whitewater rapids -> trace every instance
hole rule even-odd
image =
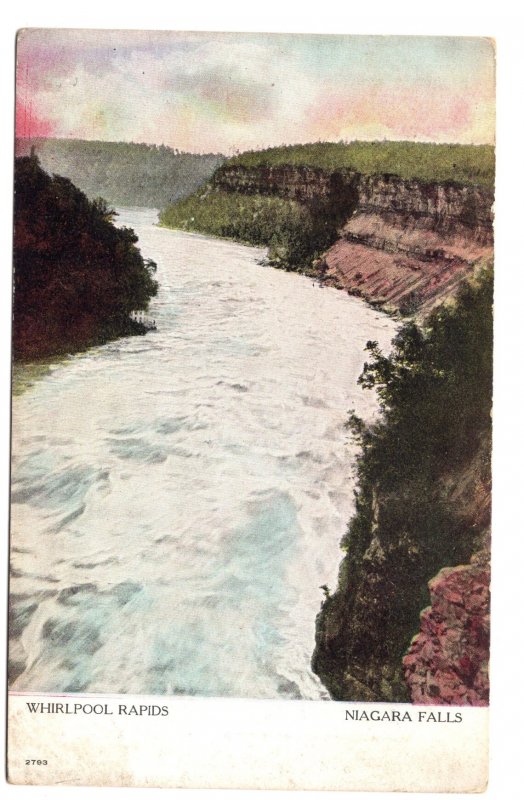
[[[323,598],[322,584],[334,589],[341,555],[339,543],[353,509],[353,446],[344,425],[350,407],[367,419],[377,410],[373,395],[357,386],[369,338],[387,348],[396,329],[393,321],[343,293],[318,287],[309,279],[260,265],[266,251],[222,240],[159,228],[153,210],[123,209],[117,222],[135,228],[143,255],[157,261],[160,290],[149,311],[159,329],[144,336],[125,338],[49,364],[46,369],[21,368],[13,403],[11,565],[11,689],[16,691],[113,693],[319,699],[328,695],[310,668],[315,620]]]

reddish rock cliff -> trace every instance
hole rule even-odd
[[[420,632],[414,639],[403,661],[405,677],[413,703],[423,704],[470,705],[478,706],[487,705],[489,700],[489,567],[478,555],[471,564],[441,570],[429,583],[431,605],[422,612]]]
[[[345,290],[387,310],[409,314],[415,311],[425,314],[434,306],[454,294],[459,283],[474,271],[476,265],[493,255],[492,209],[493,192],[485,188],[448,183],[427,183],[415,180],[405,180],[393,175],[366,175],[343,169],[330,172],[319,168],[291,166],[259,167],[230,166],[226,164],[215,173],[212,184],[221,191],[248,194],[274,195],[312,205],[328,201],[337,204],[337,214],[344,222],[339,230],[340,237],[315,265],[325,284]]]
[[[475,266],[493,254],[493,234],[491,212],[493,194],[475,187],[461,187],[453,185],[425,184],[383,176],[362,178],[358,186],[359,197],[357,210],[340,232],[342,236],[326,253],[320,266],[326,283],[344,289],[388,310],[409,314],[415,311],[426,314],[431,308],[454,294],[459,283],[475,270]]]

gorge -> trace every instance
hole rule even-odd
[[[314,214],[323,214],[339,224],[335,240],[314,263],[315,270],[325,285],[335,286],[387,310],[408,314],[415,311],[425,311],[454,294],[461,280],[472,274],[474,265],[491,256],[493,251],[492,209],[494,198],[492,189],[483,186],[463,185],[451,181],[429,182],[386,174],[366,175],[349,170],[328,171],[322,168],[281,166],[271,167],[245,167],[226,164],[215,172],[211,184],[214,190],[231,194],[256,195],[284,198],[312,208]]]
[[[11,676],[20,689],[41,679],[24,647],[26,625],[41,643],[47,689],[125,690],[113,670],[105,629],[93,623],[101,608],[110,627],[135,609],[152,627],[143,673],[130,672],[126,679],[135,690],[322,698],[326,687],[333,699],[481,705],[488,703],[493,194],[492,149],[436,146],[373,143],[355,153],[375,158],[375,169],[360,170],[336,154],[335,164],[323,163],[318,145],[241,155],[219,166],[207,183],[160,213],[161,228],[154,226],[155,211],[122,210],[123,231],[114,236],[137,242],[126,230],[129,220],[159,264],[160,296],[154,307],[161,329],[141,346],[126,340],[97,348],[53,369],[34,396],[16,402],[19,419],[47,409],[56,374],[70,390],[74,425],[86,377],[100,390],[105,360],[111,367],[115,390],[126,394],[132,385],[131,364],[143,371],[146,358],[155,400],[138,395],[143,420],[136,420],[136,389],[128,396],[130,425],[111,426],[112,396],[107,397],[95,426],[104,437],[103,468],[79,449],[72,472],[66,462],[73,437],[50,441],[57,463],[42,467],[39,438],[24,443],[15,474],[17,516],[43,532],[79,537],[105,504],[119,512],[130,476],[141,501],[140,474],[124,466],[167,463],[166,478],[156,475],[165,510],[150,509],[155,525],[118,532],[145,562],[138,582],[125,581],[126,561],[119,568],[118,543],[89,545],[80,560],[49,564],[62,588],[49,590],[28,568],[22,549],[12,560],[21,589],[14,593]],[[163,552],[171,560],[185,548],[182,531],[195,548],[175,569],[198,590],[201,618],[215,621],[209,629],[199,623],[196,640],[186,635],[193,608],[171,623],[167,642],[151,616],[167,602],[188,606],[181,586],[171,586],[169,569],[158,581],[149,570]],[[172,480],[183,481],[186,497],[201,483],[200,465],[188,484],[186,459],[201,459],[211,471],[209,514],[188,528],[183,503],[177,510],[181,529],[173,536],[169,508]],[[222,519],[211,501],[246,479],[235,471],[217,495],[213,464],[233,453],[252,480],[248,500],[233,519]],[[226,624],[229,617],[243,630],[235,605],[241,604],[253,625],[243,673],[226,676],[230,657],[239,645]],[[247,435],[253,450],[237,441],[236,424],[227,421],[232,399],[242,398]],[[305,415],[315,433],[317,456],[306,443],[292,454],[283,444],[291,434],[299,442]],[[347,408],[356,476],[345,474],[343,419]],[[79,625],[78,644],[97,658],[78,658],[66,650],[72,621]],[[286,396],[283,407],[293,423],[271,421],[281,405],[274,378],[275,364]],[[214,456],[200,430],[223,430],[227,434]],[[336,585],[339,525],[350,516]],[[123,579],[106,592],[93,578],[107,579],[105,564]],[[320,601],[310,593],[316,587],[325,591],[314,642],[310,625]],[[218,570],[192,575],[195,551]],[[310,276],[314,282],[262,269],[261,262]],[[164,414],[165,393],[184,409],[179,417]],[[200,344],[204,335],[220,369],[215,375]],[[244,250],[240,244],[199,236],[204,233],[268,248]],[[227,654],[212,634],[219,615]],[[268,558],[278,587],[260,577]],[[235,370],[246,363],[258,377],[250,382]],[[196,379],[204,398],[186,381],[198,361]],[[205,546],[196,533],[203,522],[210,538]],[[215,530],[232,539],[215,548]],[[215,421],[207,416],[217,403],[224,413]],[[212,668],[219,651],[224,659],[220,675]],[[302,478],[296,494],[290,491],[296,470]],[[133,642],[126,632],[118,635],[125,650]],[[191,404],[202,409],[193,429]],[[60,297],[53,284],[48,296],[55,306]],[[97,201],[92,208],[107,216],[109,209]],[[73,193],[70,182],[54,178],[55,183]],[[24,547],[31,554],[36,545],[30,535]],[[32,341],[20,353],[39,353]],[[42,598],[40,611],[32,600],[34,591]],[[181,389],[168,388],[176,373]],[[300,382],[313,380],[305,395]],[[97,345],[114,335],[86,341]],[[317,286],[342,290],[320,293]],[[60,517],[63,498],[69,513]],[[180,329],[181,313],[190,327]],[[375,416],[375,394],[382,410]],[[49,352],[64,355],[58,344]]]
[[[341,545],[345,551],[335,592],[324,586],[326,595],[318,620],[313,667],[334,699],[482,705],[488,703],[490,487],[493,210],[493,177],[490,168],[462,170],[455,150],[436,181],[426,169],[438,173],[446,146],[418,146],[421,157],[415,170],[361,172],[345,167],[328,168],[310,163],[314,145],[242,155],[222,165],[195,196],[160,215],[164,224],[209,231],[204,209],[213,208],[212,233],[268,244],[273,265],[303,272],[383,310],[411,320],[398,334],[392,356],[386,358],[373,342],[368,343],[374,362],[365,366],[361,383],[381,394],[383,417],[378,424],[365,425],[358,417],[350,419],[361,443],[356,511]],[[489,148],[469,148],[483,158]]]

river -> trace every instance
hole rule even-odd
[[[315,621],[323,596],[321,586],[335,587],[341,554],[339,543],[353,508],[353,446],[344,425],[350,407],[366,418],[376,411],[374,397],[357,386],[369,338],[387,348],[396,328],[393,321],[340,291],[319,288],[311,279],[260,265],[265,251],[228,241],[159,228],[152,210],[122,209],[117,222],[135,228],[143,255],[157,261],[160,290],[149,310],[159,329],[142,337],[128,337],[49,364],[46,370],[18,369],[24,389],[13,397],[12,508],[11,533],[12,691],[31,691],[327,699],[328,694],[310,668]]]

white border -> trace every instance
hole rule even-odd
[[[99,27],[186,30],[242,30],[341,33],[495,35],[498,54],[497,216],[496,283],[495,466],[494,520],[495,524],[492,685],[491,732],[491,777],[486,797],[512,796],[521,785],[518,775],[522,759],[522,649],[520,625],[523,526],[520,477],[522,430],[519,420],[522,414],[521,320],[523,260],[521,255],[522,205],[522,145],[523,133],[521,101],[522,61],[522,14],[508,12],[509,2],[463,4],[442,0],[437,6],[415,2],[374,2],[367,11],[358,11],[348,3],[324,1],[314,5],[265,1],[262,8],[251,8],[251,3],[199,2],[182,9],[175,2],[146,4],[140,10],[121,0],[92,0],[81,8],[77,3],[28,0],[10,12],[1,28],[2,43],[3,109],[1,158],[4,199],[1,222],[3,265],[0,289],[1,395],[1,433],[0,446],[2,527],[5,532],[7,516],[9,394],[5,378],[9,369],[9,245],[11,233],[12,140],[12,89],[14,34],[19,27]],[[6,795],[32,793],[40,798],[65,797],[64,791],[82,797],[116,797],[118,791],[141,792],[140,797],[158,796],[156,790],[20,787],[5,785]],[[231,791],[217,790],[212,797],[230,796]],[[256,796],[274,797],[284,793],[258,792]],[[330,797],[327,793],[313,792],[314,797]],[[386,792],[371,797],[396,797]],[[177,790],[177,798],[182,796],[190,790]],[[352,797],[370,797],[357,792]]]

